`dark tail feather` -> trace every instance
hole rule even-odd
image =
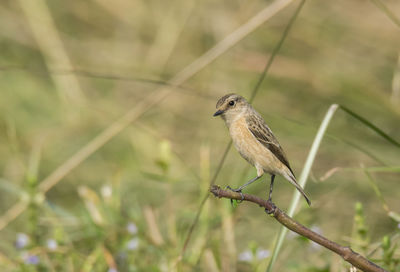
[[[289,180],[290,183],[294,185],[299,192],[300,192],[307,202],[309,206],[311,206],[311,202],[310,200],[304,191],[301,187],[297,182],[295,178],[294,179],[294,174],[293,176],[289,176],[288,180]]]

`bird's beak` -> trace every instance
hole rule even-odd
[[[213,114],[214,118],[216,116],[218,116],[224,113],[224,111],[223,110],[219,110],[217,111]]]

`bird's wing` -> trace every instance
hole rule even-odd
[[[251,115],[246,118],[247,125],[250,131],[255,137],[258,141],[271,151],[273,155],[279,159],[284,165],[288,167],[294,177],[294,174],[291,168],[284,152],[282,148],[270,129],[265,123],[261,116],[255,115]]]

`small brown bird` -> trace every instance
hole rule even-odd
[[[271,177],[269,196],[268,200],[271,202],[274,179],[276,174],[280,174],[292,184],[296,187],[299,192],[303,195],[309,205],[312,205],[309,199],[298,183],[282,148],[270,129],[261,116],[242,96],[235,94],[227,94],[218,100],[216,106],[217,110],[213,116],[221,116],[228,128],[234,144],[240,155],[256,168],[257,172],[257,176],[238,188],[231,190],[241,193],[242,189],[260,178],[265,173],[269,173]]]

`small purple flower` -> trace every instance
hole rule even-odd
[[[253,259],[253,255],[251,251],[250,250],[246,250],[241,253],[240,253],[238,257],[239,261],[247,262],[251,262]]]
[[[270,255],[270,251],[268,250],[263,249],[259,248],[261,249],[257,249],[256,254],[257,259],[261,260],[264,259],[268,258]]]
[[[119,271],[115,268],[109,268],[108,272],[117,272]]]
[[[48,249],[52,251],[56,250],[58,246],[57,240],[56,242],[54,239],[48,239],[46,243]]]
[[[16,239],[15,245],[17,249],[21,249],[25,247],[29,244],[30,240],[29,236],[27,234],[23,233],[18,233]]]
[[[137,234],[138,230],[138,229],[135,223],[132,222],[128,223],[128,224],[126,228],[129,233],[133,235],[136,234]]]
[[[400,230],[400,222],[397,226]]]
[[[38,256],[36,255],[27,255],[24,259],[25,264],[36,265],[40,262],[40,260]]]
[[[138,249],[139,245],[139,240],[138,238],[134,238],[130,240],[129,240],[126,247],[127,247],[127,249],[132,251]]]

